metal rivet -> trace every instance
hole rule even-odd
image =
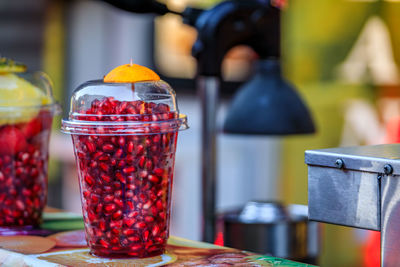
[[[387,176],[388,175],[392,174],[393,170],[393,168],[390,164],[386,164],[384,167],[384,172]]]
[[[336,167],[341,169],[342,167],[343,169],[344,163],[342,159],[341,159],[337,159],[335,162]]]

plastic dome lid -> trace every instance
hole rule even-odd
[[[21,73],[5,72],[0,72],[0,124],[9,123],[15,123],[28,121],[37,115],[40,110],[45,110],[54,115],[60,113],[60,107],[55,100],[52,93],[52,83],[49,77],[44,72],[25,72]]]
[[[62,132],[66,133],[84,135],[116,135],[149,134],[171,132],[187,129],[188,128],[186,115],[180,114],[177,106],[176,95],[173,89],[165,82],[161,80],[157,81],[126,83],[107,83],[100,80],[93,80],[85,83],[79,86],[73,93],[71,99],[70,110],[68,119],[62,120]]]

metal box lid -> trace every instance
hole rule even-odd
[[[386,145],[366,146],[333,148],[316,150],[309,150],[305,152],[305,163],[308,165],[313,165],[325,167],[342,168],[352,170],[400,175],[400,144],[390,144]],[[389,168],[385,165],[390,165]]]

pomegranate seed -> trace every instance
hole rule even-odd
[[[124,176],[119,172],[118,171],[115,175],[120,182],[124,184],[126,183],[126,180]]]
[[[114,155],[114,157],[119,158],[121,158],[123,154],[123,150],[122,149],[118,149]]]
[[[149,235],[149,231],[145,231],[143,234],[143,240],[146,241],[148,240]]]
[[[99,166],[103,171],[108,172],[109,170],[109,165],[108,165],[104,163],[100,163]]]
[[[130,190],[128,192],[127,190],[125,194],[126,198],[132,198],[134,194],[134,192]]]
[[[94,178],[88,175],[86,177],[85,175],[85,180],[88,185],[91,186],[95,183]]]
[[[134,208],[134,203],[129,201],[126,203],[130,210],[133,210]]]
[[[94,143],[90,142],[87,142],[86,145],[87,148],[90,153],[92,153],[96,151],[96,147]]]
[[[104,207],[104,209],[105,213],[109,213],[108,214],[112,213],[115,209],[116,208],[115,204],[106,204]]]
[[[112,216],[113,219],[117,219],[121,217],[122,216],[122,212],[123,211],[119,210],[115,212]]]
[[[134,225],[135,228],[142,229],[146,227],[146,224],[143,222],[139,222]]]
[[[126,229],[122,231],[124,235],[129,236],[134,235],[136,231],[132,229]]]
[[[110,224],[110,228],[121,228],[121,227],[123,223],[123,222],[119,220],[117,221],[111,221]]]
[[[108,248],[110,245],[108,242],[102,239],[99,240],[100,245],[102,245],[104,247]]]
[[[141,245],[134,245],[130,247],[131,250],[136,251],[141,249]],[[131,254],[134,255],[136,254]]]
[[[123,207],[123,201],[120,199],[116,198],[115,200],[114,198],[114,202],[117,206],[122,207]]]
[[[102,178],[104,182],[109,183],[110,183],[112,179],[111,178],[111,177],[105,174],[101,174],[101,178]]]
[[[155,219],[151,216],[146,216],[145,219],[145,221],[149,223],[149,222],[153,222],[154,220]]]
[[[145,158],[146,157],[142,156],[139,161],[139,164],[140,168],[143,168],[145,163]]]
[[[122,148],[125,144],[125,138],[121,136],[120,138],[119,136],[118,143]]]
[[[137,145],[136,153],[137,155],[141,155],[144,151],[144,149],[143,145],[139,145],[138,147]]]
[[[152,234],[155,238],[158,234],[159,232],[159,226],[157,225],[155,225],[152,230]]]
[[[133,218],[128,218],[124,219],[124,224],[128,226],[129,227],[130,227],[137,221]]]
[[[108,195],[104,196],[104,201],[106,202],[110,202],[114,200],[114,196],[112,195]]]
[[[134,148],[134,145],[132,141],[129,141],[128,145],[127,150],[128,153],[132,153]]]
[[[162,177],[164,173],[164,170],[161,168],[155,168],[153,171],[154,174],[160,177]]]
[[[126,174],[131,173],[136,171],[136,168],[132,166],[128,167],[127,167],[123,169],[123,172]]]
[[[153,182],[154,183],[158,183],[159,182],[159,178],[157,176],[153,175],[149,175],[148,177],[149,181]]]
[[[90,198],[91,198],[92,203],[95,204],[99,202],[99,196],[95,194],[91,194]]]
[[[99,226],[100,230],[105,231],[106,229],[106,225],[104,221],[103,220],[99,222]]]

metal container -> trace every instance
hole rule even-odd
[[[224,245],[253,252],[310,263],[316,263],[319,253],[319,228],[318,223],[313,222],[309,222],[307,217],[308,211],[307,206],[301,205],[294,205],[284,206],[278,203],[270,202],[256,202],[252,201],[247,203],[243,208],[230,212],[224,213],[221,217],[223,222],[224,234]]]
[[[317,221],[368,229],[381,231],[381,266],[399,266],[400,258],[400,244],[399,240],[400,230],[400,144],[338,148],[306,151],[304,160],[308,165],[308,191],[309,219]]]

